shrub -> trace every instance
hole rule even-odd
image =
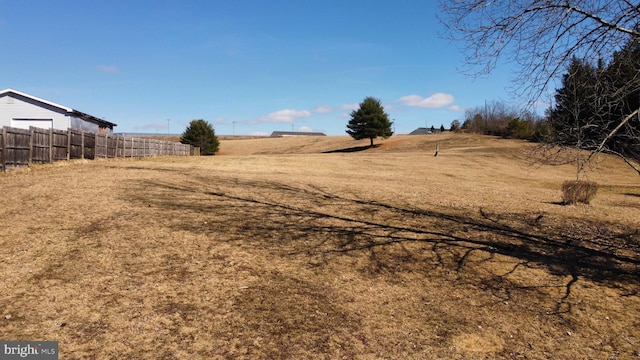
[[[530,139],[533,132],[530,130],[529,123],[519,118],[515,118],[510,120],[507,126],[506,136],[513,138],[524,139]]]
[[[180,142],[185,144],[189,144],[200,148],[200,155],[213,155],[219,150],[219,141],[211,124],[201,118],[197,120],[192,120],[187,128],[181,137]]]
[[[563,199],[564,204],[575,204],[580,203],[589,204],[591,200],[595,197],[598,189],[598,185],[597,183],[580,180],[575,180],[571,181],[565,181],[562,186]]]

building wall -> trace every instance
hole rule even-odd
[[[27,129],[31,126],[42,127],[47,128],[51,127],[58,129],[66,130],[71,124],[70,118],[66,116],[66,111],[62,109],[38,102],[32,100],[15,94],[3,94],[0,98],[0,127],[5,126]]]
[[[75,117],[70,117],[70,127],[76,129],[97,133],[99,132],[99,127],[97,124],[89,122],[79,118]]]

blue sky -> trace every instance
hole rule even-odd
[[[136,0],[82,1],[0,0],[0,89],[11,88],[117,123],[116,132],[181,133],[192,119],[205,119],[213,125],[218,135],[270,134],[273,130],[322,131],[329,135],[344,135],[350,112],[368,95],[380,99],[394,124],[395,133],[407,133],[421,126],[448,126],[453,119],[464,119],[464,109],[483,105],[485,100],[509,100],[510,68],[503,66],[486,78],[474,80],[460,73],[462,58],[457,45],[440,38],[441,25],[435,16],[439,10],[435,1],[324,0],[320,1],[258,0],[210,1]]]

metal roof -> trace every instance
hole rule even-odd
[[[92,122],[109,127],[114,127],[118,125],[116,124],[85,113],[66,106],[65,106],[27,94],[10,88],[8,88],[0,91],[0,96],[11,93],[30,99],[34,101],[42,103],[66,111],[68,115],[75,116],[87,121]]]

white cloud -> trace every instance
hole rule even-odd
[[[226,124],[227,121],[222,117],[219,117],[209,121],[213,124]]]
[[[329,106],[320,106],[315,109],[314,108],[314,112],[319,113],[330,113],[332,110],[333,109]]]
[[[351,104],[344,104],[340,106],[341,109],[346,110],[357,110],[359,108],[359,104],[357,103],[353,103]]]
[[[411,107],[432,108],[442,108],[447,106],[453,104],[455,100],[453,95],[442,93],[436,93],[426,98],[414,94],[402,97],[395,101]]]
[[[109,65],[99,65],[95,67],[100,71],[106,73],[117,73],[120,71],[118,67],[117,66]]]
[[[257,122],[262,122],[285,123],[294,123],[297,119],[311,116],[310,112],[306,110],[283,109],[278,111],[273,112],[265,116],[259,118]]]
[[[297,129],[297,130],[301,132],[313,132],[316,131],[312,128],[306,126],[302,126]]]
[[[461,112],[465,110],[464,108],[458,105],[453,105],[448,108],[448,109],[452,111]]]

